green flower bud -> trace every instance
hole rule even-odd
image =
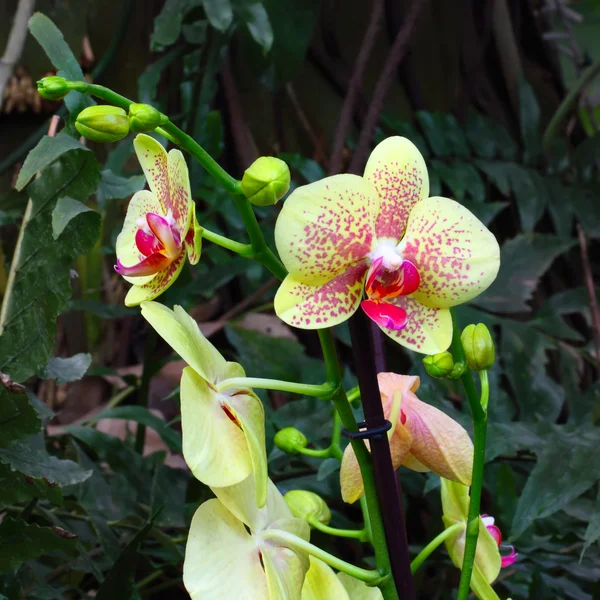
[[[57,76],[49,76],[37,81],[37,89],[39,94],[44,98],[48,100],[57,101],[62,99],[71,91],[70,83],[65,78]]]
[[[423,360],[423,362],[425,369],[429,375],[435,378],[442,378],[450,376],[455,366],[453,358],[450,352],[446,351],[438,354],[426,356]]]
[[[448,376],[451,379],[457,379],[461,377],[465,372],[467,368],[467,367],[466,363],[462,362],[456,362],[452,371]]]
[[[480,323],[476,325],[470,324],[462,331],[461,340],[464,348],[467,361],[472,370],[479,371],[488,369],[493,365],[495,358],[495,347],[490,332],[484,324]]]
[[[289,454],[295,455],[299,453],[299,449],[306,448],[308,441],[304,434],[295,428],[291,427],[287,427],[277,432],[274,438],[274,443],[276,447]]]
[[[155,108],[147,104],[132,103],[129,108],[129,122],[131,131],[137,133],[141,133],[154,130],[163,124],[167,121],[167,117],[161,113]]]
[[[127,136],[129,132],[129,120],[126,113],[123,109],[117,107],[106,105],[100,106],[93,106],[85,108],[78,116],[75,125],[78,132],[84,137],[92,141],[99,142],[112,142],[117,141]]]
[[[331,519],[331,513],[329,508],[323,499],[318,495],[310,491],[298,490],[293,490],[285,493],[284,498],[294,517],[302,519],[310,523],[315,520],[327,525]]]
[[[283,197],[287,192],[290,186],[290,182],[291,178],[289,168],[285,162],[275,157],[260,157],[246,170],[243,176],[241,185],[243,193],[253,204],[260,206],[266,206],[273,205]]]

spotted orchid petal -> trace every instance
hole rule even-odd
[[[367,586],[367,584],[345,573],[340,572],[336,575],[343,585],[348,594],[349,600],[383,600],[382,594],[379,588]]]
[[[286,201],[277,220],[275,231],[275,242],[282,261],[293,279],[306,285],[315,286],[325,284],[368,255],[374,240],[374,223],[378,200],[374,187],[360,177],[353,175],[337,175],[296,189]]]
[[[327,564],[320,560],[310,556],[310,567],[306,575],[302,589],[301,600],[322,600],[325,598],[328,600],[351,600],[343,584],[332,569]]]
[[[487,289],[496,277],[500,264],[499,244],[493,234],[467,209],[455,201],[440,197],[430,197],[416,204],[410,213],[407,228],[398,250],[405,260],[409,260],[417,267],[421,279],[419,288],[412,296],[421,303],[433,308],[448,308],[468,301]]]
[[[171,149],[168,154],[168,163],[170,190],[170,203],[167,208],[171,213],[178,229],[182,232],[187,232],[192,222],[192,207],[194,204],[191,193],[188,167],[182,152],[176,149]]]
[[[367,269],[366,263],[360,263],[349,268],[322,285],[312,286],[300,282],[289,275],[284,280],[276,293],[274,305],[276,314],[285,322],[293,326],[303,329],[314,329],[333,326],[347,320],[359,307],[361,300],[364,277]]]
[[[188,231],[185,237],[185,241],[188,259],[193,266],[198,263],[200,259],[202,246],[202,229],[197,222],[195,202],[192,202],[192,217]]]
[[[410,296],[400,296],[389,300],[388,302],[406,311],[407,319],[405,327],[400,330],[393,330],[380,326],[383,332],[408,349],[425,354],[436,354],[447,350],[452,340],[452,319],[449,309],[439,309],[427,307],[416,300],[414,294]]]
[[[377,145],[371,154],[365,167],[364,178],[376,188],[380,200],[376,225],[376,233],[378,238],[388,238],[399,241],[405,229],[410,211],[417,202],[427,197],[429,193],[429,182],[427,170],[424,159],[414,144],[405,138],[394,136],[386,139]]]

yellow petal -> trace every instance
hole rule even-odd
[[[474,567],[470,584],[470,588],[479,600],[500,600],[499,598],[476,564]]]
[[[123,227],[116,240],[116,254],[118,258],[124,266],[129,267],[136,265],[146,257],[138,249],[135,240],[136,233],[139,228],[137,224],[138,219],[142,219],[146,224],[146,216],[149,212],[161,215],[163,210],[160,203],[154,194],[147,190],[143,190],[135,193],[128,205],[126,216],[123,225]],[[155,275],[140,277],[124,277],[128,282],[138,285],[142,285],[155,277]]]
[[[332,569],[327,564],[320,560],[310,556],[310,567],[306,575],[302,589],[301,600],[351,600],[343,584]]]
[[[242,522],[235,518],[219,500],[213,499],[202,504],[197,510],[192,520],[187,542],[183,574],[184,585],[193,600],[239,600],[243,598],[269,598],[266,576],[260,562],[260,556],[253,536],[248,533]]]
[[[426,403],[419,400],[413,392],[409,391],[403,395],[402,409],[406,418],[405,426],[411,431],[413,441],[411,448],[411,452],[420,463],[432,471],[444,478],[467,485],[471,483],[473,459],[473,444],[467,432],[462,426],[440,410]]]
[[[467,209],[455,201],[440,197],[433,197],[420,201],[411,211],[405,235],[398,247],[399,253],[416,266],[420,275],[420,286],[412,296],[420,302],[434,308],[447,308],[469,301],[489,287],[496,277],[500,264],[499,245],[494,235]]]
[[[167,152],[159,142],[150,136],[143,134],[138,134],[133,143],[135,151],[151,191],[160,203],[162,210],[158,213],[166,217],[168,209],[170,190]]]
[[[181,416],[183,439],[183,453],[185,460],[195,477],[208,486],[215,487],[231,486],[246,479],[252,470],[252,462],[245,433],[229,417],[222,407],[217,393],[190,367],[186,367],[183,371],[181,382]]]
[[[202,229],[198,224],[196,216],[196,210],[195,203],[191,202],[191,209],[192,216],[189,229],[185,240],[186,244],[188,259],[193,266],[198,263],[200,259],[202,246]]]
[[[348,594],[349,600],[383,600],[382,594],[379,588],[375,587],[370,587],[365,583],[352,577],[345,573],[340,572],[336,575],[342,583]]]
[[[377,190],[380,200],[379,213],[377,217],[376,230],[377,238],[390,238],[396,241],[400,240],[406,226],[410,210],[420,200],[427,198],[429,191],[429,179],[424,159],[414,144],[406,138],[396,136],[385,139],[377,145],[371,154],[365,168],[364,178],[374,185]]]
[[[444,517],[444,521],[447,527],[456,523],[465,522],[465,528],[468,515],[469,499],[468,487],[457,482],[441,478],[441,492],[442,510]]]
[[[165,341],[172,347],[177,354],[203,378],[214,385],[226,377],[228,364],[217,349],[212,344],[201,332],[195,320],[180,306],[176,306],[171,310],[165,306],[156,302],[144,302],[141,307],[141,314]]]
[[[299,282],[289,275],[284,279],[276,294],[274,305],[276,314],[285,322],[295,327],[303,329],[316,329],[333,326],[349,319],[359,307],[361,301],[364,279],[367,268],[366,263],[361,263],[348,269],[323,285],[311,286]]]
[[[449,309],[442,309],[430,308],[420,303],[412,296],[397,297],[388,301],[402,308],[407,312],[408,320],[406,327],[401,332],[381,327],[382,331],[406,348],[424,354],[436,354],[447,350],[452,340],[452,319]]]
[[[410,451],[405,457],[401,465],[413,471],[420,472],[428,472],[432,470],[426,466],[417,459],[415,457]]]
[[[346,174],[333,176],[296,189],[285,202],[277,221],[275,229],[275,242],[281,259],[289,273],[295,280],[313,286],[326,283],[335,276],[366,256],[370,251],[374,242],[374,222],[378,201],[375,188],[361,177]]]
[[[134,285],[129,291],[125,299],[125,306],[137,306],[143,302],[153,300],[169,288],[175,282],[183,267],[185,255],[183,251],[167,268],[160,271],[152,277],[152,279],[142,285]]]
[[[192,216],[191,208],[194,204],[191,193],[188,168],[183,155],[180,150],[172,149],[168,154],[169,193],[166,209],[170,211],[180,232],[184,237],[189,228]]]

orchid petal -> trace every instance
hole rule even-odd
[[[400,239],[405,229],[410,211],[417,202],[427,197],[429,193],[429,179],[424,159],[414,144],[406,138],[395,136],[386,139],[377,145],[371,154],[365,167],[364,178],[376,187],[380,200],[376,226],[376,233],[378,238],[390,238],[396,241]]]
[[[391,372],[382,372],[377,375],[379,389],[382,396],[382,401],[384,405],[384,411],[388,410],[387,404],[390,403],[394,393],[399,390],[403,393],[410,392],[416,392],[420,386],[420,379],[418,376],[406,375],[401,375]]]
[[[285,202],[277,221],[275,229],[275,242],[282,261],[293,279],[311,286],[323,285],[365,257],[371,251],[374,240],[374,223],[378,200],[374,187],[359,176],[346,174],[333,176],[296,189]]]
[[[266,575],[261,565],[259,552],[253,536],[248,533],[242,522],[235,518],[219,500],[213,499],[205,502],[197,510],[192,520],[187,542],[183,574],[184,584],[192,600],[250,600],[254,598],[269,598]]]
[[[146,218],[148,225],[154,234],[160,241],[164,247],[167,255],[171,258],[177,257],[181,250],[180,243],[178,244],[174,238],[173,232],[169,223],[164,217],[154,213],[148,213]]]
[[[163,246],[156,236],[152,232],[148,233],[142,229],[138,229],[135,236],[135,242],[138,249],[144,256],[149,256],[163,249]]]
[[[479,600],[500,600],[499,596],[495,592],[486,578],[476,564],[473,569],[470,585],[472,591]]]
[[[145,301],[152,300],[157,297],[169,288],[175,281],[179,275],[184,265],[184,253],[181,253],[178,257],[171,262],[167,267],[160,271],[146,283],[141,285],[136,281],[134,281],[135,285],[130,289],[125,299],[125,306],[136,306]]]
[[[405,310],[407,314],[407,322],[405,328],[396,331],[380,326],[383,332],[405,347],[414,351],[425,354],[436,354],[447,350],[452,340],[452,319],[449,309],[439,309],[427,307],[416,300],[413,296],[401,296],[387,301]]]
[[[401,465],[407,468],[416,472],[429,472],[432,470],[426,466],[417,459],[413,454],[409,452],[405,457]]]
[[[181,382],[181,416],[183,440],[183,453],[185,460],[195,477],[206,485],[213,487],[224,487],[233,485],[246,479],[252,470],[252,462],[245,433],[228,415],[223,409],[217,393],[190,367],[186,367],[183,371]]]
[[[407,314],[405,310],[397,305],[381,301],[369,300],[361,301],[361,307],[370,319],[382,328],[384,328],[395,331],[400,331],[406,326],[407,320]]]
[[[496,542],[499,547],[502,542],[502,535],[500,530],[497,526],[488,524],[484,518],[483,520],[484,524]]]
[[[193,266],[198,263],[200,259],[202,246],[202,229],[198,224],[196,217],[196,212],[195,203],[191,202],[191,211],[192,215],[187,233],[185,237],[185,242],[187,251],[188,259]]]
[[[343,585],[348,594],[349,600],[383,600],[382,594],[379,588],[367,586],[367,584],[343,572],[340,572],[336,575]]]
[[[170,190],[168,160],[168,156],[166,151],[162,145],[155,139],[145,134],[138,134],[133,142],[134,148],[139,162],[144,172],[145,177],[152,193],[160,203],[161,209],[157,211],[151,211],[165,215],[167,214],[171,203],[170,198]]]
[[[119,258],[114,268],[119,275],[138,278],[150,275],[153,277],[159,272],[168,267],[172,261],[172,259],[160,253],[155,253],[144,258],[143,260],[136,264],[131,266],[124,266]]]
[[[179,306],[175,306],[173,311],[163,305],[156,302],[145,302],[141,307],[142,315],[158,333],[173,349],[177,354],[203,378],[213,385],[226,378],[225,371],[228,364],[220,353],[201,332],[196,321]]]
[[[500,264],[499,244],[493,234],[467,209],[455,201],[440,197],[431,197],[416,204],[410,214],[405,235],[398,247],[399,254],[416,265],[421,277],[419,288],[413,295],[416,300],[432,308],[448,308],[468,301],[487,289],[496,277]]]
[[[322,600],[325,598],[328,600],[351,600],[343,584],[332,569],[327,564],[320,560],[310,556],[310,567],[306,575],[302,589],[301,600]]]
[[[322,285],[310,286],[302,283],[288,275],[281,284],[276,294],[274,305],[276,314],[285,322],[292,326],[304,329],[315,329],[332,326],[345,321],[358,309],[361,300],[364,276],[368,267],[364,262],[354,266]]]
[[[516,553],[514,547],[510,546],[510,554],[508,555],[501,556],[501,568],[506,568],[510,566],[515,563],[518,559],[518,553]]]
[[[168,169],[170,190],[169,199],[167,206],[167,212],[170,211],[174,219],[177,229],[181,232],[187,232],[190,226],[192,214],[191,207],[194,203],[192,199],[188,168],[184,157],[180,150],[176,149],[171,149],[168,154]]]
[[[392,270],[388,270],[382,265],[383,257],[381,257],[373,262],[368,272],[365,288],[368,298],[376,300],[383,300],[390,299],[394,297],[412,294],[419,287],[420,281],[420,276],[416,268],[410,261],[404,260],[398,269]]]
[[[136,236],[139,229],[138,224],[138,220],[142,220],[146,224],[146,215],[150,212],[161,212],[162,208],[160,203],[154,194],[147,190],[143,190],[135,193],[128,205],[127,212],[122,229],[117,238],[116,243],[116,255],[123,265],[127,266],[132,266],[138,263],[144,259],[146,255],[139,249],[136,243]],[[140,285],[146,283],[152,279],[154,275],[133,278],[125,277],[128,282]]]

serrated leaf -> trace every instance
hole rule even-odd
[[[29,477],[17,471],[14,471],[7,465],[0,463],[0,508],[14,504],[24,503],[33,498],[45,499],[55,504],[62,504],[63,500],[62,491],[58,485],[52,484],[42,478],[35,478]]]
[[[584,540],[584,545],[580,557],[580,562],[583,557],[587,549],[594,543],[600,539],[600,486],[597,495],[596,505],[594,514],[592,516],[586,529]]]
[[[435,170],[442,180],[450,189],[452,193],[452,198],[461,203],[462,203],[467,195],[471,197],[474,201],[483,203],[485,200],[485,186],[481,177],[475,168],[469,164],[459,160],[455,160],[448,164],[438,160],[432,160],[431,165]]]
[[[185,503],[188,484],[190,479],[188,473],[180,469],[174,469],[164,465],[159,465],[155,470],[152,483],[151,500],[150,502],[151,512],[155,512],[163,507],[157,519],[157,525],[168,527],[184,527]]]
[[[224,33],[231,24],[233,20],[233,11],[230,0],[203,0],[204,9],[208,20],[213,27]]]
[[[531,298],[540,278],[550,266],[555,259],[574,245],[576,240],[561,238],[553,235],[537,234],[521,234],[503,244],[501,251],[501,267],[497,278],[491,286],[480,296],[472,302],[489,310],[507,313],[528,312],[532,309],[526,304]]]
[[[573,228],[573,220],[574,212],[571,200],[572,189],[561,184],[558,180],[551,178],[546,178],[546,189],[548,193],[548,208],[557,234],[564,237],[570,236]]]
[[[101,172],[100,182],[96,193],[99,205],[101,208],[107,200],[127,198],[137,192],[143,189],[146,181],[144,175],[139,175],[128,177],[124,177],[117,175],[110,170],[106,169]]]
[[[462,201],[461,203],[467,208],[479,219],[487,226],[495,219],[495,217],[507,207],[510,204],[506,202],[484,202],[480,203],[469,198]]]
[[[25,393],[11,394],[4,386],[0,386],[0,405],[2,409],[0,413],[0,447],[5,447],[18,440],[22,440],[41,431],[42,427],[42,422],[40,417]]]
[[[434,155],[441,157],[450,156],[452,153],[449,145],[440,126],[440,115],[423,111],[416,111],[415,116]]]
[[[156,50],[160,48],[173,45],[179,38],[181,31],[183,18],[190,7],[191,2],[183,0],[166,0],[159,15],[154,18],[154,29],[151,36],[150,46],[152,50]],[[193,4],[202,5],[200,0]]]
[[[92,358],[90,353],[80,353],[68,358],[54,357],[50,358],[47,364],[43,375],[44,379],[55,379],[57,384],[61,384],[76,381],[82,379],[89,368]]]
[[[49,552],[58,551],[64,552],[68,556],[77,556],[77,538],[67,532],[58,531],[57,528],[43,527],[7,517],[0,524],[0,537],[2,549],[0,553],[0,573],[5,573],[17,570],[26,560],[38,557]]]
[[[507,166],[510,181],[510,185],[515,197],[517,206],[519,213],[522,227],[526,231],[532,231],[535,226],[541,217],[547,204],[548,194],[542,177],[536,172],[532,170],[524,168],[515,164]]]
[[[52,213],[52,228],[54,241],[58,239],[72,219],[86,212],[95,212],[79,201],[66,197],[61,197],[58,201]]]
[[[532,87],[524,78],[519,83],[520,123],[521,135],[525,149],[524,159],[526,163],[533,164],[541,152],[540,118],[541,114],[540,107]]]
[[[510,173],[510,166],[512,163],[507,164],[500,162],[479,160],[475,160],[474,163],[487,177],[500,192],[504,197],[509,197],[511,192]]]
[[[490,120],[472,107],[468,107],[465,133],[468,142],[477,157],[484,159],[492,159],[499,153],[499,146],[496,138],[490,125]]]

